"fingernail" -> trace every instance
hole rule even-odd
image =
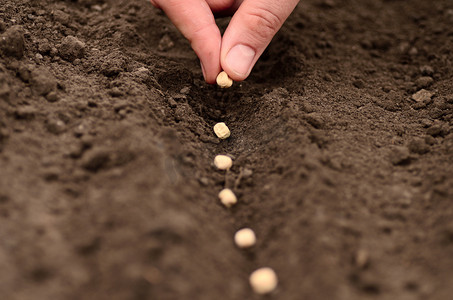
[[[200,61],[201,68],[203,73],[204,80],[206,81],[206,72],[204,68],[203,63]]]
[[[250,72],[252,68],[252,64],[256,54],[254,50],[248,46],[240,44],[233,47],[228,53],[225,59],[225,62],[232,71],[241,76],[247,76]]]

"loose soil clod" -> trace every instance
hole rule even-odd
[[[86,45],[74,36],[68,36],[63,39],[59,48],[59,53],[62,58],[72,62],[76,59],[79,59],[84,57],[86,49]]]
[[[43,67],[36,69],[32,71],[30,76],[33,87],[37,94],[45,96],[52,92],[56,90],[57,86],[57,81],[53,75],[51,74],[49,70]]]
[[[23,27],[18,25],[8,28],[4,33],[0,35],[0,52],[7,56],[11,56],[17,58],[22,58],[25,50],[25,46],[24,31]]]

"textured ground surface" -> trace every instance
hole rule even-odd
[[[451,0],[428,1],[366,0],[305,0],[297,8],[247,80],[226,91],[204,84],[198,62],[188,44],[162,14],[144,0],[94,1],[0,0],[0,299],[160,299],[259,299],[248,287],[248,275],[258,266],[274,267],[281,281],[278,289],[267,299],[451,299],[453,284],[453,4]],[[255,229],[259,242],[251,251],[239,251],[232,242],[234,232],[245,225]],[[223,186],[233,188],[239,197],[238,206],[226,211],[215,196]],[[212,167],[213,156],[222,153],[235,157],[235,165],[226,176]],[[231,139],[219,143],[211,130],[216,121],[225,121],[233,131]]]

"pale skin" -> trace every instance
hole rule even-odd
[[[223,69],[234,81],[242,81],[248,77],[253,67],[280,28],[296,6],[300,0],[175,0],[150,0],[155,7],[162,9],[173,23],[188,40],[200,60],[204,78],[209,83],[214,84],[217,76]],[[220,31],[215,22],[214,16],[227,16],[232,14],[232,18],[222,38]]]

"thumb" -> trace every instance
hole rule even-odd
[[[247,78],[256,62],[277,32],[296,6],[299,0],[283,0],[279,1],[271,0],[244,0],[234,15],[222,39],[221,58],[221,65],[224,71],[233,79],[239,81]]]

